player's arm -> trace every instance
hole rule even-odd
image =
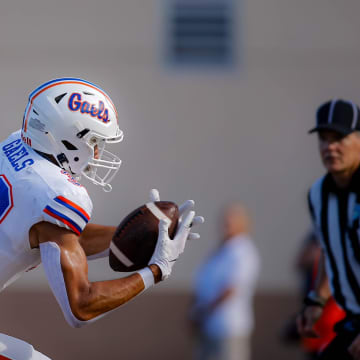
[[[215,299],[208,305],[207,309],[209,313],[213,312],[216,309],[234,295],[236,291],[236,288],[233,286],[229,286],[221,291]]]
[[[88,267],[85,253],[79,241],[79,236],[68,230],[47,222],[42,222],[33,226],[30,232],[30,239],[32,244],[39,244],[40,248],[43,265],[51,287],[61,307],[68,322],[73,326],[78,327],[84,325],[84,323],[118,307],[127,302],[141,292],[145,287],[145,282],[140,274],[136,273],[124,278],[106,281],[92,282],[88,281]],[[153,283],[161,280],[161,271],[157,265],[150,265],[152,279]]]
[[[236,287],[234,286],[228,286],[221,291],[214,300],[202,308],[199,309],[199,313],[201,317],[205,317],[209,315],[213,312],[221,305],[224,303],[234,295],[236,291]]]
[[[321,316],[323,312],[323,307],[331,296],[331,292],[325,267],[325,255],[323,251],[321,251],[316,277],[314,289],[306,296],[304,307],[297,317],[296,321],[298,330],[301,336],[308,337],[317,337],[318,335],[314,329],[314,325]],[[315,213],[311,198],[311,188],[307,196],[309,212],[311,216],[315,229],[316,227],[316,220]]]
[[[298,330],[301,335],[305,337],[317,337],[317,333],[314,329],[314,325],[321,316],[323,312],[323,308],[324,306],[331,296],[331,292],[325,268],[325,256],[322,251],[319,262],[318,271],[316,279],[314,288],[308,295],[305,301],[304,307],[302,311],[297,318],[297,324]]]
[[[189,210],[195,204],[191,201],[187,201],[182,208],[178,227],[173,240],[169,239],[167,222],[160,221],[158,241],[153,255],[147,267],[134,274],[124,278],[106,281],[92,282],[88,281],[88,269],[86,255],[100,251],[110,243],[114,228],[96,225],[90,226],[83,236],[80,235],[82,227],[85,221],[83,216],[74,216],[73,212],[78,215],[80,208],[73,205],[62,207],[55,212],[49,205],[44,212],[48,215],[48,221],[37,223],[31,229],[29,234],[31,247],[40,247],[42,263],[52,290],[69,324],[75,327],[79,327],[98,319],[102,315],[122,305],[156,282],[166,278],[170,275],[174,262],[183,251],[187,238],[199,238],[198,234],[189,232],[191,225],[204,222],[202,217],[194,217],[195,212]],[[69,227],[72,231],[53,224],[53,218],[60,220]]]
[[[134,274],[124,278],[106,281],[92,282],[88,281],[88,267],[85,252],[80,243],[79,236],[69,230],[48,222],[41,222],[34,225],[30,231],[30,243],[32,247],[40,247],[42,263],[51,288],[69,324],[75,327],[79,327],[98,319],[102,315],[122,305],[156,282],[165,279],[170,275],[175,261],[183,251],[186,241],[191,233],[190,228],[195,221],[195,211],[188,211],[185,216],[186,210],[180,218],[178,227],[173,240],[169,239],[168,230],[169,223],[161,220],[159,224],[159,235],[156,247],[148,267]],[[192,203],[185,207],[190,210]]]
[[[81,245],[86,255],[87,256],[91,256],[103,253],[109,248],[111,240],[116,229],[116,227],[112,226],[108,226],[88,223],[79,238],[80,245]]]
[[[221,305],[229,299],[234,295],[236,291],[236,287],[229,286],[222,290],[215,299],[208,304],[200,306],[197,304],[195,299],[196,298],[192,299],[192,305],[191,303],[189,318],[191,326],[196,330],[200,328],[206,319]]]
[[[325,302],[331,297],[331,290],[329,284],[328,278],[325,267],[325,255],[323,251],[321,251],[321,253],[318,267],[318,271],[314,288],[314,291],[318,297],[322,298]]]

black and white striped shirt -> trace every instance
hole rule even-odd
[[[350,184],[346,189],[338,189],[330,174],[328,174],[317,181],[311,188],[309,192],[309,206],[316,227],[318,231],[321,244],[325,252],[326,258],[326,271],[328,275],[333,295],[338,304],[342,307],[350,314],[360,314],[360,230],[359,226],[360,216],[360,168],[354,175]]]

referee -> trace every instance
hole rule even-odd
[[[322,104],[317,112],[317,124],[309,133],[317,132],[318,136],[319,150],[322,161],[327,173],[313,184],[309,192],[309,206],[314,224],[318,232],[322,248],[322,255],[315,287],[304,300],[304,307],[297,319],[298,328],[301,335],[309,337],[317,337],[313,326],[322,314],[324,306],[332,294],[336,301],[346,312],[346,318],[335,325],[334,329],[337,335],[324,351],[320,354],[319,359],[324,360],[334,359],[339,360],[355,359],[360,360],[360,108],[350,101],[336,99]]]

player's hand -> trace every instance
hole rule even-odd
[[[171,274],[172,268],[177,259],[184,250],[187,239],[197,239],[201,236],[199,234],[190,232],[191,227],[204,222],[204,218],[200,216],[195,216],[195,212],[192,210],[195,204],[193,200],[188,200],[179,207],[179,221],[176,233],[173,240],[171,240],[168,234],[169,223],[164,220],[160,220],[159,225],[159,235],[156,247],[153,255],[149,263],[150,264],[155,264],[159,266],[162,272],[162,280],[166,279]],[[150,192],[150,200],[153,202],[160,201],[160,196],[158,190],[152,189]]]
[[[194,211],[190,211],[182,222],[179,226],[173,240],[171,240],[168,234],[169,222],[165,220],[160,220],[159,225],[159,234],[155,250],[153,255],[149,262],[149,265],[156,264],[161,269],[162,275],[162,280],[164,280],[171,274],[172,268],[179,256],[184,250],[186,241],[190,231],[190,225],[194,217],[195,213]]]
[[[180,214],[179,222],[179,226],[185,217],[187,213],[193,209],[195,204],[193,200],[186,200],[179,208],[179,216]],[[157,189],[151,189],[150,194],[150,201],[153,202],[160,201],[160,197],[159,192]],[[192,221],[190,225],[191,229],[194,226],[204,223],[204,217],[200,216],[195,216]],[[192,240],[199,239],[200,235],[197,233],[193,232],[189,232],[187,240]]]
[[[314,326],[318,319],[319,319],[323,312],[323,308],[319,306],[306,306],[302,312],[297,316],[296,322],[298,331],[301,336],[306,337],[310,337],[315,338],[319,336],[317,332],[315,331]]]
[[[354,360],[360,360],[360,333],[354,340],[348,349],[349,354],[351,355]]]
[[[150,192],[150,201],[153,202],[160,201],[160,197],[159,192],[157,189],[151,189]]]

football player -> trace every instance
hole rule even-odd
[[[146,289],[169,276],[174,262],[183,250],[187,239],[199,239],[199,234],[190,232],[190,227],[203,222],[203,218],[193,212],[194,201],[188,200],[180,208],[180,220],[174,240],[170,241],[167,230],[169,224],[160,220],[158,242],[149,266],[125,278],[91,283],[88,279],[88,269],[87,260],[108,255],[108,251],[115,227],[92,224],[90,220],[92,209],[92,202],[85,188],[78,180],[81,175],[108,192],[112,189],[110,183],[119,169],[122,160],[104,148],[108,145],[122,142],[123,134],[118,125],[118,115],[115,107],[109,96],[99,87],[87,81],[75,78],[63,78],[50,81],[40,86],[30,94],[23,121],[22,129],[12,134],[0,144],[0,259],[0,291],[6,287],[23,273],[42,262],[49,284],[68,323],[74,327],[80,327],[93,322],[125,303]],[[38,352],[29,344],[6,335],[0,335],[0,359],[49,359],[44,355]],[[154,189],[150,193],[150,201],[160,201],[159,192]]]

